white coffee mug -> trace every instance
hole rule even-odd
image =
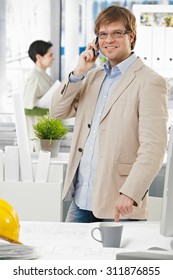
[[[123,225],[119,223],[113,222],[103,222],[99,224],[99,227],[96,227],[91,230],[91,236],[97,241],[102,243],[103,247],[113,247],[117,248],[120,247],[121,240],[123,228]],[[95,235],[95,231],[99,231],[101,236],[101,239],[96,238]]]

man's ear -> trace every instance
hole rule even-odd
[[[132,31],[130,34],[130,41],[131,43],[134,42],[135,35]]]

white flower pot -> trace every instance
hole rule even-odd
[[[57,157],[58,155],[59,150],[60,146],[60,140],[52,140],[50,143],[50,140],[46,139],[40,139],[40,143],[41,149],[42,150],[50,151],[51,153],[51,157]]]

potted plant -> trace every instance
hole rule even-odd
[[[68,128],[63,121],[57,118],[55,118],[49,115],[45,115],[45,116],[38,117],[38,121],[33,127],[37,139],[40,139],[40,145],[42,150],[46,150],[51,152],[51,157],[56,157],[58,154],[60,144],[60,140],[65,139],[66,139],[66,135],[68,132]]]

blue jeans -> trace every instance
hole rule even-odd
[[[65,222],[80,223],[87,223],[98,222],[109,221],[113,221],[113,219],[102,219],[98,218],[93,215],[92,211],[84,210],[80,209],[73,200],[68,211],[67,216]]]
[[[65,222],[78,223],[84,223],[101,222],[112,222],[115,220],[113,219],[102,219],[98,218],[93,215],[92,211],[84,210],[80,209],[73,200],[68,211],[67,216]],[[126,222],[133,221],[146,221],[146,219],[120,219],[120,221]]]

